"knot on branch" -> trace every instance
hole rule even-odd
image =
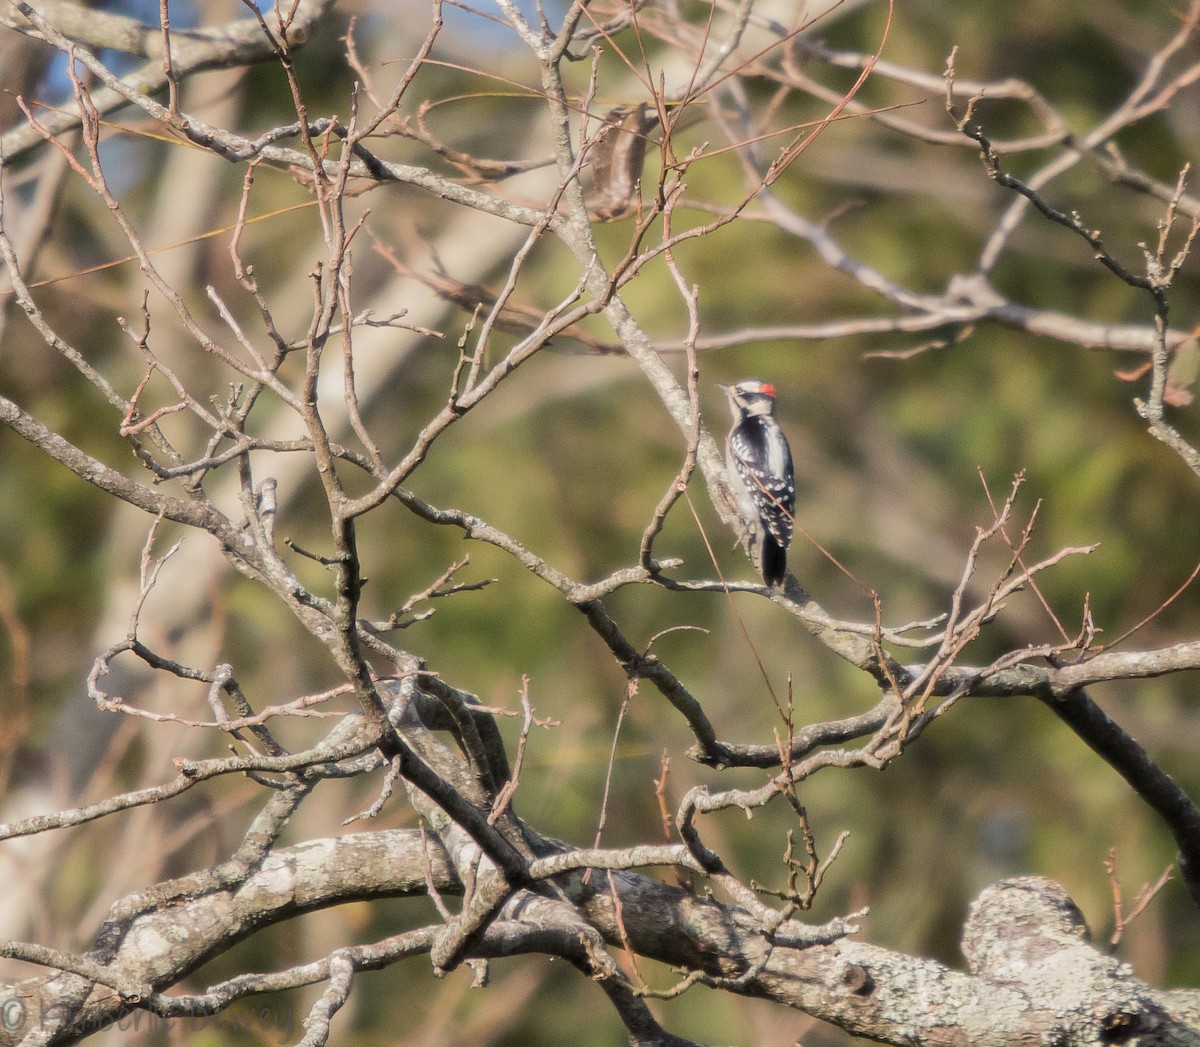
[[[1140,1037],[1159,1033],[1171,1020],[1144,985],[1134,977],[1131,967],[1095,949],[1083,914],[1061,886],[1042,877],[1003,880],[982,892],[970,907],[961,945],[973,975],[1017,988],[1036,1007],[1060,1018],[1069,1043],[1124,1044]]]
[[[1024,980],[1023,972],[1031,965],[1067,947],[1090,943],[1090,934],[1082,913],[1060,885],[1046,878],[1029,877],[1002,881],[984,890],[971,905],[964,929],[963,949],[972,973],[1000,980]]]

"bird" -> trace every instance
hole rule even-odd
[[[781,587],[786,571],[786,551],[794,531],[795,475],[789,443],[775,417],[776,389],[771,383],[757,379],[745,379],[731,386],[719,386],[727,395],[734,423],[726,441],[727,466],[732,487],[742,515],[754,529],[759,548],[759,566],[765,584],[770,587]]]

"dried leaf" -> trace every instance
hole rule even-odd
[[[634,106],[618,106],[604,116],[604,124],[593,141],[590,152],[593,175],[591,213],[598,219],[607,221],[619,218],[629,213],[638,195],[644,166],[649,131],[658,123],[657,113],[648,111],[645,102]]]
[[[1130,382],[1135,382],[1141,379],[1151,370],[1152,364],[1148,362],[1128,370],[1114,370],[1113,374],[1117,378],[1123,381]]]
[[[1192,387],[1200,373],[1200,345],[1195,337],[1191,337],[1177,345],[1172,354],[1167,374],[1167,384],[1164,393],[1164,401],[1172,406],[1181,407],[1190,404],[1193,399]]]
[[[1194,399],[1192,388],[1200,374],[1200,342],[1193,336],[1181,342],[1172,350],[1163,397],[1165,403],[1174,407],[1188,406]],[[1135,382],[1144,378],[1151,370],[1152,364],[1147,362],[1128,370],[1114,370],[1114,377],[1127,382]]]

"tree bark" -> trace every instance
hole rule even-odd
[[[882,1043],[1000,1047],[1051,1043],[1065,1045],[1194,1045],[1200,1043],[1200,993],[1158,991],[1135,978],[1127,966],[1093,948],[1080,912],[1057,884],[1040,878],[1008,879],[984,891],[972,905],[963,935],[968,972],[851,939],[799,948],[767,943],[748,912],[629,871],[611,874],[621,905],[619,918],[605,874],[593,876],[588,887],[576,871],[553,881],[607,942],[619,946],[625,937],[638,954],[672,966],[705,973],[729,990],[777,1001]],[[310,910],[354,900],[426,893],[427,875],[440,894],[459,895],[463,889],[441,844],[417,830],[390,830],[315,841],[276,851],[246,878],[213,891],[214,869],[165,884],[117,904],[87,960],[99,966],[106,984],[59,972],[2,989],[0,1047],[16,1044],[33,1034],[37,1043],[74,1044],[140,1006],[158,1012],[172,999],[160,994],[219,952],[258,929]],[[473,948],[475,957],[505,956],[547,946],[544,908],[553,902],[521,892]],[[357,969],[370,969],[431,948],[435,933],[342,951]],[[321,980],[324,969],[312,964],[311,976],[296,975],[298,985]]]

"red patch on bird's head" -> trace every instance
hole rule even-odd
[[[772,398],[776,398],[776,389],[770,382],[762,382],[760,391],[764,394]]]

